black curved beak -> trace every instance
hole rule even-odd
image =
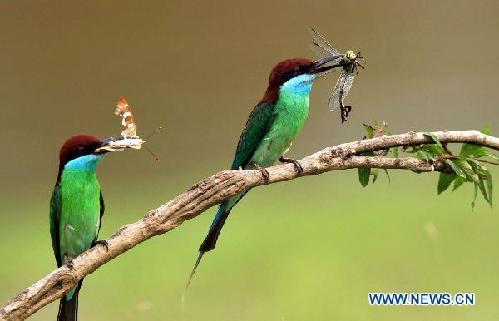
[[[114,138],[110,137],[101,140],[99,145],[96,147],[95,152],[97,154],[106,154],[104,153],[115,151],[111,148],[110,147],[113,140],[113,139]]]
[[[341,62],[343,55],[328,55],[330,56],[325,56],[315,61],[313,66],[312,69],[312,73],[317,74],[322,74],[334,68],[342,67],[343,65]]]

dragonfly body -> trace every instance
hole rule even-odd
[[[331,95],[329,99],[329,106],[331,110],[333,110],[339,107],[342,123],[348,119],[348,116],[353,107],[344,105],[344,100],[349,93],[355,77],[358,73],[358,67],[364,69],[364,66],[358,61],[363,58],[359,51],[357,54],[350,49],[344,54],[342,54],[329,43],[319,32],[312,28],[311,29],[311,34],[314,40],[312,48],[319,53],[323,60],[333,61],[336,67],[342,66],[342,70]]]

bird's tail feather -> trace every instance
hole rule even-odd
[[[222,202],[217,213],[213,221],[207,236],[201,245],[199,249],[199,254],[197,258],[193,268],[190,274],[184,290],[184,293],[182,297],[182,304],[186,303],[185,302],[185,296],[188,289],[190,285],[197,268],[200,264],[201,260],[205,253],[215,248],[216,241],[220,233],[222,227],[230,211],[230,209],[226,211],[228,201]]]
[[[70,294],[67,294],[61,298],[57,317],[57,321],[77,321],[78,305],[78,296],[83,280],[81,280],[75,289],[69,292],[73,292],[71,297],[68,301],[67,296]]]
[[[210,229],[204,240],[200,246],[199,251],[202,252],[207,252],[212,250],[215,248],[217,240],[228,216],[229,216],[231,208],[236,204],[229,207],[230,199],[221,204],[217,213],[210,227]]]
[[[203,256],[206,252],[204,252],[200,251],[195,263],[195,264],[190,274],[182,295],[182,309],[184,308],[185,304],[185,300],[187,292],[197,268],[200,263]]]
[[[219,208],[215,217],[210,227],[210,229],[204,241],[200,246],[199,250],[199,254],[197,258],[194,266],[190,274],[183,293],[182,298],[182,307],[185,303],[185,298],[186,294],[196,270],[200,263],[202,258],[206,252],[213,250],[215,247],[218,237],[225,222],[230,213],[230,211],[239,201],[246,193],[246,191],[232,197],[228,200],[220,204]]]
[[[202,252],[206,252],[210,251],[214,249],[219,236],[222,229],[229,215],[231,210],[243,197],[249,190],[240,193],[233,196],[221,204],[215,217],[211,224],[210,229],[205,239],[200,246],[199,251]]]

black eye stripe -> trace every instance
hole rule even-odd
[[[282,79],[282,83],[284,83],[293,78],[296,76],[298,76],[300,73],[294,70],[292,70],[283,74]]]
[[[281,78],[281,84],[283,84],[289,80],[295,77],[309,72],[311,67],[311,65],[298,65],[300,66],[295,66],[286,71],[287,72],[282,73]]]

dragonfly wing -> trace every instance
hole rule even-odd
[[[329,105],[329,109],[332,111],[339,107],[340,105],[340,94],[339,96],[341,86],[342,78],[343,74],[340,74],[340,76],[337,81],[333,90],[330,95],[328,105]]]
[[[329,107],[331,111],[334,110],[340,106],[340,102],[341,96],[340,94],[342,89],[344,86],[345,76],[345,72],[342,70],[338,79],[330,96],[329,101]]]
[[[343,70],[340,75],[332,92],[329,99],[329,106],[330,110],[334,110],[340,106],[341,102],[340,100],[344,100],[347,96],[353,84],[354,79],[356,74],[346,72]]]
[[[314,42],[309,45],[310,48],[314,53],[317,58],[322,58],[322,57],[330,55],[330,53],[317,45],[318,44]]]
[[[348,95],[353,84],[354,79],[355,77],[355,73],[351,73],[343,72],[342,75],[344,79],[343,82],[343,97],[344,99]]]
[[[313,41],[311,45],[313,51],[319,54],[319,58],[325,55],[340,55],[340,52],[331,45],[318,31],[313,28],[309,28]]]

